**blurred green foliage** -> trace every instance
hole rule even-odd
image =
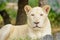
[[[0,0],[0,10],[4,10],[7,2],[6,0]]]
[[[15,38],[12,40],[33,40],[28,36],[25,38],[21,38],[17,39]],[[32,39],[35,40],[41,40],[38,38],[36,39]]]
[[[38,0],[28,0],[28,4],[33,7],[38,6]]]
[[[18,12],[14,9],[8,8],[10,9],[6,9],[6,10],[9,15],[11,19],[16,19],[17,13]]]
[[[51,21],[51,25],[54,27],[55,26],[59,27],[60,25],[60,13],[57,14],[56,12],[51,9],[51,10],[48,17],[49,17],[50,21]]]
[[[54,10],[53,12],[52,8],[49,14],[49,18],[51,22],[54,22],[57,15],[56,14]]]

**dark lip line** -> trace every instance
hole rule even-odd
[[[42,28],[40,27],[32,27],[35,28]]]
[[[36,26],[32,28],[42,28],[40,27],[39,27],[36,23]]]

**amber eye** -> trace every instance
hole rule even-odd
[[[43,16],[43,14],[40,14],[40,16]]]
[[[34,14],[31,14],[31,16],[34,16]]]

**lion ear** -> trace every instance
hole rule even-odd
[[[43,5],[43,9],[47,12],[45,13],[49,13],[50,9],[50,6],[49,5],[45,5],[44,7]]]
[[[32,8],[28,5],[27,4],[24,8],[25,12],[28,13]]]

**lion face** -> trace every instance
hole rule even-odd
[[[38,7],[31,8],[29,5],[27,9],[25,6],[25,9],[27,16],[28,25],[32,27],[33,28],[42,28],[44,23],[46,20],[44,19],[49,18],[47,16],[49,15],[47,14],[49,9],[49,7],[46,8],[45,6],[45,8],[43,7],[44,8]]]

